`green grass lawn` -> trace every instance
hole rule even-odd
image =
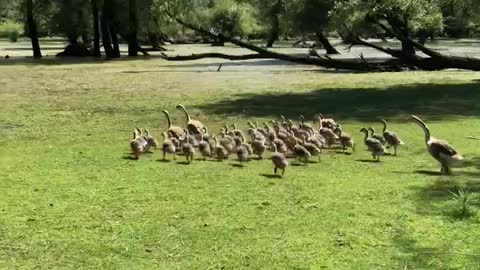
[[[135,61],[121,60],[103,63],[66,62],[62,64],[36,65],[25,63],[0,66],[0,269],[477,269],[480,262],[480,214],[461,220],[458,215],[459,204],[451,198],[457,187],[469,188],[475,199],[480,191],[479,169],[476,165],[480,154],[480,141],[467,139],[467,136],[480,136],[480,73],[454,71],[363,74],[332,72],[268,61],[251,62],[247,65],[229,63],[219,72],[209,72],[207,67],[217,61],[167,63],[161,60]],[[181,102],[214,132],[227,123],[236,123],[244,129],[248,120],[259,121],[275,118],[280,114],[296,119],[300,113],[309,118],[319,112],[333,115],[360,144],[353,156],[327,151],[323,154],[321,162],[289,167],[283,179],[271,178],[273,167],[269,160],[251,162],[244,168],[235,167],[233,159],[226,162],[195,161],[189,166],[171,162],[159,162],[160,152],[143,156],[138,162],[123,158],[129,150],[130,132],[135,127],[148,127],[158,138],[167,125],[161,111],[168,108],[177,124],[184,123],[184,116],[174,106]],[[450,141],[467,159],[466,167],[455,169],[453,176],[439,176],[439,166],[426,152],[421,129],[407,119],[411,113],[426,119],[434,136]],[[371,157],[361,142],[360,128],[371,125],[380,129],[380,117],[385,118],[406,143],[397,157],[385,156],[380,163],[367,162]],[[476,211],[478,205],[472,201],[472,210]]]

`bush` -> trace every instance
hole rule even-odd
[[[217,2],[213,10],[210,19],[210,24],[214,30],[231,36],[244,36],[259,33],[260,27],[254,17],[254,9],[249,5],[244,3],[238,4],[231,0],[225,0]]]
[[[0,24],[0,38],[8,38],[11,42],[15,42],[17,41],[19,36],[23,33],[23,28],[21,24],[9,21]]]

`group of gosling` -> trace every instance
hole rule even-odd
[[[130,143],[131,153],[135,159],[152,149],[159,148],[163,153],[164,161],[167,155],[172,155],[175,161],[177,153],[183,153],[188,163],[192,162],[197,150],[204,159],[215,158],[220,161],[229,159],[230,155],[235,155],[242,166],[254,155],[261,159],[268,149],[272,150],[271,158],[274,168],[274,175],[280,170],[282,177],[289,164],[287,156],[292,155],[296,160],[306,164],[312,156],[320,158],[322,149],[340,146],[344,152],[349,148],[355,151],[355,143],[352,137],[343,131],[340,124],[331,118],[324,118],[322,114],[317,114],[315,118],[319,125],[318,129],[307,123],[302,115],[298,124],[280,115],[280,121],[272,120],[268,123],[264,122],[262,127],[249,121],[246,133],[250,139],[248,143],[244,132],[233,123],[230,128],[226,125],[222,128],[217,136],[210,135],[206,126],[199,121],[192,119],[183,105],[179,104],[176,108],[184,112],[187,119],[186,128],[173,125],[168,111],[163,111],[168,123],[168,130],[162,133],[164,143],[159,147],[158,141],[145,130],[135,129]],[[453,163],[464,158],[446,141],[439,140],[432,137],[426,123],[412,114],[412,118],[423,128],[428,152],[441,164],[441,173],[448,174]],[[393,155],[397,155],[397,147],[404,144],[396,133],[387,129],[387,124],[385,120],[381,120],[383,124],[383,133],[378,135],[372,127],[360,129],[365,134],[364,142],[369,152],[371,152],[374,160],[380,161],[380,156],[385,155],[387,148],[393,148]]]

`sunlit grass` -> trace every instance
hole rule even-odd
[[[65,63],[61,65],[39,65],[23,64],[0,67],[0,268],[59,269],[85,268],[104,269],[271,269],[475,269],[480,259],[479,216],[475,214],[461,221],[454,213],[459,207],[450,194],[463,187],[473,194],[479,193],[480,185],[477,164],[480,153],[480,141],[470,140],[466,136],[480,136],[478,73],[454,71],[364,74],[334,73],[268,61],[252,62],[246,65],[228,63],[218,72],[209,72],[207,66],[222,62],[213,60],[184,63],[169,63],[155,59],[147,61],[115,61],[103,63]],[[167,125],[161,111],[168,108],[175,123],[182,124],[185,116],[174,108],[179,103],[186,105],[195,117],[208,125],[214,133],[224,124],[234,122],[245,129],[247,121],[277,118],[279,113],[295,119],[300,111],[310,118],[317,112],[333,114],[360,145],[351,156],[326,151],[319,163],[289,167],[283,179],[268,178],[274,170],[269,160],[253,161],[244,168],[233,167],[234,159],[225,162],[195,161],[190,165],[159,162],[160,152],[144,156],[138,161],[124,160],[133,127],[148,127],[158,138]],[[452,177],[438,176],[440,168],[426,152],[421,129],[407,120],[410,112],[424,117],[435,136],[449,141],[467,157],[467,167],[455,169]],[[368,162],[371,158],[362,145],[359,128],[372,125],[380,129],[379,116],[385,118],[406,143],[397,157],[385,156],[380,164]],[[190,50],[185,46],[179,53]]]

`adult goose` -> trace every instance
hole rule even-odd
[[[457,150],[446,141],[437,139],[431,136],[430,130],[425,123],[421,119],[414,115],[411,115],[412,119],[423,129],[425,137],[425,141],[428,151],[432,157],[438,161],[441,165],[441,174],[450,174],[451,172],[450,168],[451,166],[459,163],[463,158]]]

